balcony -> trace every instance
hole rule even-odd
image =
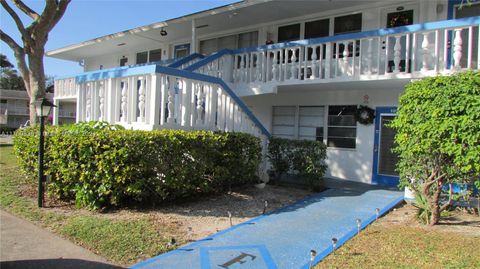
[[[229,83],[237,95],[242,96],[270,93],[276,92],[277,86],[319,83],[348,82],[371,80],[412,79],[451,73],[463,70],[480,69],[480,48],[478,39],[480,16],[462,19],[434,22],[334,36],[235,50],[223,50],[187,67],[186,70],[197,72],[220,78]]]

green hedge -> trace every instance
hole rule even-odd
[[[225,191],[233,185],[238,185],[257,182],[256,172],[261,159],[261,148],[259,139],[250,135],[239,133],[217,133],[206,131],[188,131],[172,130],[150,131],[117,130],[118,128],[106,125],[93,127],[85,123],[84,125],[57,126],[47,127],[45,165],[45,173],[52,176],[48,186],[49,193],[61,198],[75,200],[77,206],[93,209],[114,205],[125,205],[134,202],[153,203],[193,196],[201,194]],[[38,129],[26,128],[17,131],[14,136],[14,147],[22,168],[30,178],[36,179],[37,163]]]
[[[274,177],[278,179],[283,175],[289,172],[294,172],[314,188],[323,177],[327,167],[325,163],[326,155],[326,147],[324,143],[318,141],[302,140],[294,140],[278,138],[270,138],[267,156],[271,164]]]

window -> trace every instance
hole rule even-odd
[[[277,106],[273,108],[273,115],[272,134],[277,137],[285,138],[290,139],[295,139],[296,137],[295,133],[296,125],[295,119],[296,117],[296,106]]]
[[[324,107],[316,106],[300,106],[299,109],[299,139],[310,140],[314,140],[323,142],[324,134]]]
[[[136,54],[136,64],[144,64],[144,63],[160,61],[161,59],[161,54],[162,50],[160,49],[155,49],[157,50],[152,50],[148,51],[140,52]]]
[[[328,111],[328,127],[327,146],[331,147],[348,148],[356,148],[356,121],[354,116],[357,106],[329,106]]]
[[[298,23],[299,24],[295,24],[284,26],[282,26],[278,28],[278,42],[285,42],[295,40],[299,40],[300,38],[300,24]]]
[[[240,48],[253,47],[258,45],[258,31],[254,31],[250,32],[231,35],[200,41],[200,54],[208,55],[214,52],[218,51],[222,49],[236,49]]]
[[[321,19],[323,20],[318,20],[305,23],[305,39],[316,38],[322,37],[329,36],[329,28],[330,20],[328,19]]]
[[[124,56],[122,56],[122,58],[120,60],[120,66],[125,66],[127,64],[128,60],[128,58]]]
[[[323,141],[324,135],[324,107],[320,106],[275,106],[273,109],[273,115],[272,134],[277,137],[292,139],[312,140]]]
[[[157,50],[153,50],[149,51],[149,62],[156,62],[161,60],[162,50],[160,49],[155,49]]]
[[[136,64],[140,64],[147,63],[148,61],[148,52],[146,51],[144,52],[140,52],[136,54]]]
[[[344,34],[351,33],[360,32],[362,28],[362,13],[358,13],[358,14],[349,15],[337,17],[334,20],[334,35]]]

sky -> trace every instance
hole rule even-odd
[[[153,23],[162,21],[200,11],[232,3],[239,0],[72,0],[66,12],[61,20],[49,34],[49,39],[45,47],[45,51],[56,49],[98,37]],[[83,72],[82,68],[75,62],[60,60],[45,56],[44,61],[46,75],[55,76],[64,76]],[[13,20],[4,9],[0,7],[0,28],[20,44],[20,35]],[[4,42],[0,40],[0,53],[5,54],[11,63],[15,63],[13,52]],[[44,0],[24,0],[26,4],[40,13],[44,6]],[[25,25],[29,25],[32,21],[20,11],[16,9]],[[7,0],[11,7],[15,6],[11,1]]]

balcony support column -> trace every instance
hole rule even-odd
[[[59,100],[54,98],[53,101],[54,104],[53,111],[52,125],[57,125],[59,124],[58,120],[59,116]]]
[[[191,49],[191,53],[197,53],[196,38],[196,22],[194,18],[192,21],[192,38],[190,47]]]

